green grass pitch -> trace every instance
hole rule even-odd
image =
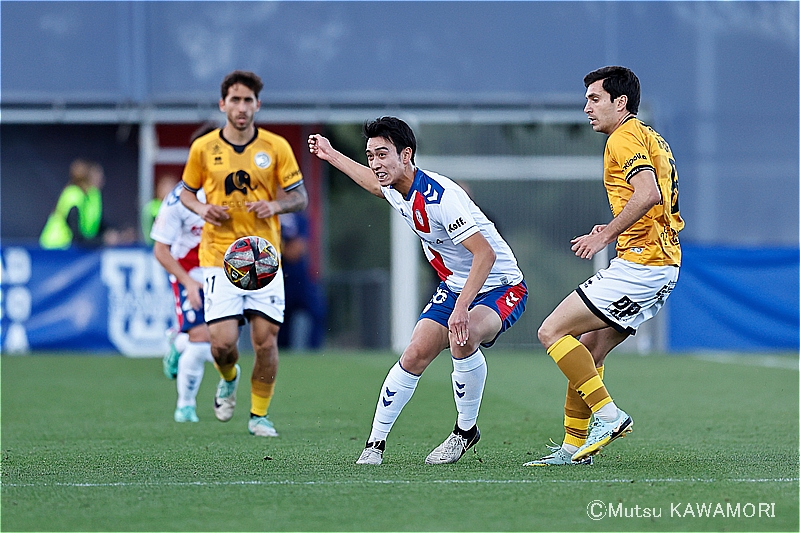
[[[312,355],[284,353],[270,415],[281,436],[272,440],[247,434],[248,380],[240,384],[238,409],[229,423],[215,421],[211,404],[218,376],[210,364],[198,398],[199,424],[174,424],[175,384],[162,376],[160,360],[68,355],[2,356],[2,509],[0,527],[4,531],[798,531],[798,370],[720,363],[690,357],[613,354],[606,363],[606,382],[617,403],[634,417],[634,433],[609,445],[591,467],[525,468],[522,463],[542,455],[549,438],[561,442],[565,379],[544,352],[486,351],[489,373],[479,424],[483,439],[455,465],[425,466],[426,454],[449,434],[456,415],[450,382],[451,365],[446,352],[429,367],[388,440],[384,464],[376,468],[354,465],[367,437],[380,384],[396,357],[387,353],[326,352]],[[252,356],[241,358],[246,377],[252,368]]]

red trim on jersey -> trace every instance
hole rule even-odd
[[[199,267],[199,245],[187,252],[185,256],[177,260],[183,269],[187,272],[189,272],[193,269]]]
[[[437,273],[437,274],[442,281],[446,281],[445,280],[454,273],[446,267],[443,260],[442,256],[436,251],[428,247],[429,251],[433,257],[429,261]]]
[[[507,289],[503,295],[496,300],[496,304],[500,315],[501,320],[505,320],[513,311],[517,304],[521,301],[523,296],[527,293],[527,289],[522,284],[518,284]]]
[[[412,209],[412,215],[416,229],[421,232],[426,233],[430,233],[430,226],[425,206],[425,198],[417,191],[415,191]]]
[[[177,320],[178,324],[178,331],[181,331],[184,323],[184,318],[181,306],[180,295],[180,284],[176,281],[171,281],[171,286],[174,298],[175,310]]]

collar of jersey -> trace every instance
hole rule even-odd
[[[422,179],[425,174],[421,169],[417,168],[413,182],[405,198],[406,201],[408,201],[413,197],[413,193],[418,190],[421,190],[420,184]]]
[[[256,127],[254,132],[254,136],[246,143],[243,145],[237,145],[232,143],[224,137],[222,128],[220,131],[220,138],[232,147],[236,153],[240,154],[243,153],[247,146],[251,145],[257,138],[260,130]]]

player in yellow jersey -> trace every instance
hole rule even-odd
[[[670,147],[658,133],[637,118],[640,95],[639,79],[625,67],[611,66],[592,71],[584,77],[586,104],[584,109],[594,130],[608,135],[604,156],[604,182],[613,216],[609,223],[595,226],[590,233],[571,240],[572,249],[578,257],[589,259],[615,240],[617,255],[606,269],[600,270],[565,298],[545,320],[538,331],[539,340],[568,379],[564,423],[566,435],[563,444],[551,447],[551,454],[524,465],[533,466],[591,464],[593,456],[609,443],[631,431],[633,422],[631,417],[616,406],[603,384],[603,365],[607,354],[658,312],[677,282],[681,258],[678,232],[685,226],[679,212],[677,171]]]
[[[258,291],[243,291],[227,281],[222,267],[224,254],[229,245],[240,236],[257,235],[267,239],[280,252],[280,229],[279,214],[304,209],[308,201],[300,170],[289,143],[282,137],[255,126],[254,118],[261,105],[259,94],[263,86],[261,79],[252,72],[234,71],[222,81],[219,108],[228,117],[225,126],[200,137],[192,144],[183,176],[184,187],[180,200],[205,220],[199,252],[199,260],[204,276],[204,310],[210,333],[212,354],[221,377],[215,397],[215,414],[220,421],[229,421],[233,416],[240,373],[237,345],[240,327],[246,318],[250,323],[252,343],[255,351],[255,362],[251,378],[251,410],[247,428],[252,435],[271,437],[279,435],[266,414],[273,395],[278,365],[277,335],[283,319],[285,303],[283,275],[280,269],[272,283]],[[208,203],[199,202],[196,194],[202,187]]]

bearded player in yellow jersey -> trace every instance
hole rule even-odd
[[[247,319],[250,323],[252,343],[255,351],[255,361],[251,379],[251,408],[248,429],[252,435],[271,437],[279,435],[266,414],[273,395],[278,365],[277,335],[283,319],[285,303],[282,269],[268,286],[256,291],[245,291],[236,287],[227,280],[223,270],[223,255],[230,244],[238,237],[257,235],[267,239],[280,252],[280,229],[279,214],[304,209],[308,201],[300,170],[289,143],[282,137],[255,126],[254,117],[260,106],[259,93],[263,86],[261,79],[252,72],[234,71],[222,81],[219,108],[228,117],[225,126],[200,137],[192,144],[183,176],[184,189],[180,201],[205,220],[199,252],[199,260],[204,279],[204,311],[210,334],[212,354],[221,377],[215,396],[215,416],[222,421],[229,421],[233,415],[241,369],[237,363],[239,327]],[[208,203],[198,201],[197,192],[202,187]]]
[[[632,418],[616,406],[603,383],[603,365],[607,354],[658,312],[677,282],[681,258],[678,233],[684,226],[678,207],[678,175],[670,147],[659,134],[636,117],[640,99],[639,79],[625,67],[611,66],[592,71],[584,77],[586,104],[584,109],[594,130],[608,135],[604,156],[604,182],[613,216],[609,223],[595,226],[590,233],[571,240],[572,249],[578,257],[589,259],[615,240],[617,255],[606,269],[600,270],[565,298],[545,320],[538,331],[539,340],[568,379],[564,421],[565,435],[563,445],[551,446],[551,454],[524,465],[536,466],[591,464],[594,455],[609,443],[631,431],[633,424]]]

